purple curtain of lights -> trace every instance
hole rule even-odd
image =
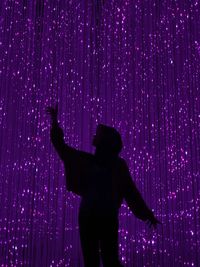
[[[65,142],[78,149],[94,153],[91,141],[98,122],[116,127],[122,135],[124,146],[121,156],[126,160],[133,178],[146,201],[163,224],[154,231],[150,230],[147,225],[135,218],[124,202],[120,210],[119,249],[121,261],[128,267],[135,266],[139,267],[200,266],[200,189],[199,185],[200,157],[200,6],[199,0],[162,0],[113,0],[107,1],[87,0],[32,0],[1,0],[0,5],[0,125],[1,129],[0,140],[0,199],[0,266],[7,266],[58,266],[83,267],[83,262],[78,229],[78,207],[81,200],[75,195],[66,191],[64,168],[50,141],[50,119],[45,113],[45,107],[59,102],[59,121],[65,133]]]

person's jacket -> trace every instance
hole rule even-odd
[[[64,164],[65,169],[66,185],[67,190],[72,192],[82,197],[84,196],[85,188],[87,185],[87,173],[90,169],[94,161],[94,155],[86,152],[80,151],[67,145],[64,140],[64,134],[58,123],[53,122],[50,134],[53,145]],[[128,167],[124,159],[118,157],[114,164],[112,169],[113,189],[113,197],[115,197],[117,202],[118,209],[121,205],[124,198],[130,209],[136,217],[144,221],[153,217],[154,217],[153,213],[148,207],[142,197],[131,177]]]

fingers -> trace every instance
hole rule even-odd
[[[46,110],[47,113],[51,113],[54,109],[51,107],[47,107]]]
[[[46,109],[46,113],[52,115],[53,116],[57,116],[57,112],[54,108],[50,107],[47,107]]]
[[[155,219],[155,223],[158,224],[162,224],[156,217]]]
[[[152,222],[150,220],[146,220],[148,221],[146,222],[149,228],[151,228]]]
[[[57,103],[55,108],[54,108],[50,106],[47,107],[46,110],[47,113],[54,114],[56,115],[58,112],[58,103]]]
[[[157,224],[160,223],[157,219],[155,220],[147,220],[147,222],[146,222],[149,228],[151,228],[153,225],[154,230],[155,229],[157,228]]]

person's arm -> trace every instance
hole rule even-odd
[[[148,220],[149,219],[154,216],[153,213],[148,207],[143,198],[141,194],[137,188],[130,175],[126,177],[125,192],[125,200],[127,203],[129,207],[136,217],[144,221]]]
[[[155,218],[153,213],[149,207],[148,207],[143,198],[141,194],[133,181],[131,176],[127,165],[125,161],[123,159],[123,169],[124,189],[124,197],[130,209],[136,217],[144,221],[149,221],[151,224],[156,225],[159,221]]]
[[[84,165],[86,156],[85,155],[86,153],[80,151],[67,145],[64,140],[64,134],[62,129],[59,125],[57,118],[58,112],[58,106],[57,104],[55,108],[51,107],[47,107],[47,112],[51,117],[52,124],[51,125],[50,135],[51,141],[57,153],[64,163],[65,168],[66,180],[66,184],[67,190],[71,191],[81,196],[82,194],[82,183],[81,181],[82,175],[84,171]]]
[[[66,178],[66,186],[67,190],[72,192],[80,196],[82,196],[85,189],[84,189],[87,184],[87,177],[85,177],[85,173],[87,168],[88,168],[89,159],[90,155],[87,153],[76,149],[66,144],[64,140],[64,134],[62,129],[59,125],[57,121],[52,124],[51,133],[50,131],[51,139],[53,145],[59,156],[62,160],[64,162]]]
[[[59,156],[62,160],[67,159],[65,160],[70,159],[70,158],[75,150],[76,149],[74,149],[66,144],[65,143],[64,138],[64,134],[62,129],[59,125],[57,117],[58,117],[58,105],[57,103],[55,108],[51,107],[47,107],[46,111],[51,117],[51,126],[50,135],[52,143]]]
[[[64,140],[64,134],[62,129],[59,125],[58,121],[54,121],[52,124],[50,132],[50,135],[52,143],[59,156],[61,159],[62,160],[69,158],[70,154],[71,153],[72,153],[74,149],[66,144]]]

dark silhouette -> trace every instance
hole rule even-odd
[[[97,128],[96,134],[93,140],[93,144],[96,148],[95,155],[77,150],[65,144],[63,131],[59,126],[57,119],[58,104],[56,108],[48,107],[46,112],[51,115],[52,120],[51,135],[51,140],[59,156],[64,163],[66,175],[66,181],[67,189],[81,196],[81,202],[79,210],[79,231],[85,267],[98,267],[100,261],[99,248],[101,251],[102,262],[104,267],[118,267],[122,266],[118,258],[118,212],[124,198],[129,207],[136,217],[147,222],[155,227],[159,222],[154,216],[153,212],[149,209],[133,181],[130,174],[125,160],[119,157],[118,155],[122,148],[122,143],[120,134],[113,128],[100,124]]]

